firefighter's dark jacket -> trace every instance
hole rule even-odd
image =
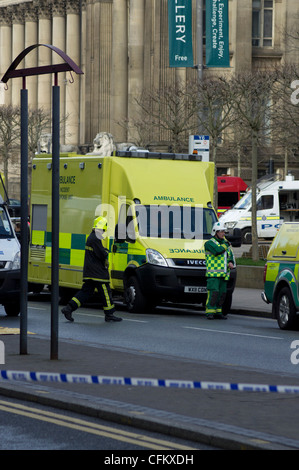
[[[83,280],[91,279],[97,281],[105,282],[109,282],[109,274],[107,266],[108,253],[107,249],[103,247],[101,240],[97,238],[94,229],[87,239],[85,249],[85,257],[83,271]]]

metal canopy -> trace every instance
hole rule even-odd
[[[16,58],[11,64],[2,78],[1,82],[7,83],[10,78],[24,77],[42,74],[53,73],[57,73],[67,71],[74,72],[77,74],[83,74],[82,70],[81,70],[71,58],[61,50],[53,45],[41,44],[35,44],[24,49]],[[61,64],[54,64],[45,66],[31,67],[33,68],[15,69],[19,64],[25,57],[29,53],[34,49],[41,46],[46,47],[57,53],[65,62]]]

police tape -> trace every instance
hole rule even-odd
[[[40,372],[18,371],[0,370],[0,378],[4,380],[13,381],[38,382],[63,383],[74,384],[89,384],[112,385],[117,385],[171,388],[194,389],[206,390],[256,392],[281,393],[285,393],[294,394],[299,393],[299,386],[285,385],[272,385],[260,384],[238,383],[215,382],[201,381],[194,381],[170,379],[141,378],[119,377],[110,376],[88,375]]]

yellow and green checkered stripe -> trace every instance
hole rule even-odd
[[[229,273],[227,270],[227,253],[226,251],[218,256],[214,256],[211,252],[206,251],[206,273],[208,277],[223,277],[226,279],[230,278],[229,277]]]
[[[86,241],[88,236],[89,235],[72,233],[59,233],[59,264],[83,267],[84,261]],[[133,252],[131,252],[131,244],[123,243],[124,244],[119,244],[117,253],[114,254],[114,257],[117,269],[123,272],[129,263],[133,263],[138,266],[146,262],[145,254]],[[33,231],[32,234],[31,245],[33,245],[45,248],[45,255],[44,262],[51,264],[52,235],[51,232],[37,231]],[[109,252],[111,252],[113,240],[112,237],[109,241]]]
[[[206,252],[206,267],[207,271],[211,274],[213,274],[216,276],[220,275],[221,276],[225,271],[226,273],[226,258],[224,255],[226,252],[222,255],[216,256],[215,256],[208,252]]]
[[[83,234],[69,233],[59,233],[59,263],[67,265],[83,266],[84,260],[85,248],[86,240],[88,235]],[[32,245],[45,246],[45,262],[51,263],[52,234],[51,232],[37,231],[32,231],[32,239],[31,241]]]
[[[289,286],[293,293],[293,298],[297,309],[299,305],[299,265],[297,261],[291,262],[283,262],[267,260],[267,264],[266,279],[265,278],[264,288],[266,295],[270,302],[273,302],[274,290],[277,284],[281,281],[286,282]]]
[[[128,265],[133,264],[138,267],[146,263],[146,256],[144,251],[144,247],[142,247],[136,242],[135,244],[125,243],[117,243],[117,251],[113,255],[113,264],[114,268],[111,272],[111,277],[117,279],[122,279],[125,271]],[[110,239],[109,251],[112,252],[113,239]]]

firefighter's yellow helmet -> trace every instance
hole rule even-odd
[[[94,221],[93,225],[93,229],[101,229],[105,231],[107,231],[107,219],[105,217],[99,216]]]

